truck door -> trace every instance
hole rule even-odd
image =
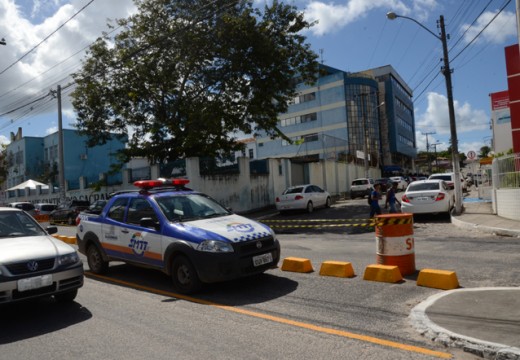
[[[130,258],[134,261],[154,266],[162,267],[163,262],[162,253],[162,236],[160,230],[159,218],[152,206],[147,198],[131,198],[129,203],[124,226],[120,228],[120,236],[124,244],[127,246]],[[141,221],[145,218],[145,222]]]

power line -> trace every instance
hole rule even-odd
[[[43,43],[47,40],[64,26],[71,20],[75,17],[87,7],[95,0],[91,0],[82,8],[66,21],[55,30],[36,45],[21,57],[13,63],[6,68],[0,72],[0,75],[4,74],[5,72],[11,68],[20,61],[37,48]]]
[[[508,0],[500,10],[495,15],[482,29],[463,49],[456,55],[451,59],[451,63],[452,62],[466,50],[487,28],[507,6],[511,1],[512,0]]]
[[[132,52],[124,57],[121,62],[131,59],[140,53],[149,49],[150,47],[159,45],[166,41],[170,38],[171,34],[162,37],[153,43],[148,43],[146,46],[136,49]],[[218,0],[214,0],[209,3],[202,6],[196,11],[199,13],[194,15],[201,16],[199,19],[195,19],[196,24],[212,17],[214,14],[210,13],[206,14],[201,11],[215,4],[219,1]],[[46,97],[50,96],[52,93],[48,93],[40,98],[15,108],[0,115],[0,117],[4,116],[23,109]],[[217,14],[225,11],[234,6],[234,1],[221,6],[217,9]],[[73,80],[72,82],[62,88],[62,91],[76,84]],[[58,81],[54,83],[57,84],[68,78],[70,74]],[[35,107],[30,110],[32,111],[27,111],[18,118],[20,118],[33,111]],[[94,1],[95,0],[91,0],[88,4],[83,7],[76,15]],[[0,128],[1,130],[6,126],[10,125],[14,122],[11,120],[9,123]],[[115,29],[106,35],[111,33],[117,29]],[[66,24],[64,23],[60,28]]]

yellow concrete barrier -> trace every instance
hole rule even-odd
[[[351,262],[331,261],[326,261],[322,263],[319,274],[324,276],[345,277],[351,278],[355,276],[353,268]]]
[[[310,259],[292,257],[288,257],[283,260],[283,263],[281,269],[283,271],[297,272],[306,273],[314,272]]]
[[[403,280],[401,273],[398,266],[394,265],[384,265],[375,264],[367,266],[365,270],[363,280],[375,281],[384,282],[395,283],[399,282]]]
[[[440,289],[447,290],[455,289],[459,287],[459,283],[455,272],[453,271],[442,270],[428,269],[422,269],[419,273],[417,281],[417,285],[427,287]]]
[[[76,237],[74,236],[68,236],[57,234],[53,234],[52,236],[66,243],[71,244],[76,244]]]

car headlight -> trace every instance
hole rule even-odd
[[[213,240],[205,240],[199,244],[198,245],[196,249],[200,251],[210,252],[221,253],[229,253],[234,252],[233,248],[231,244],[223,241]]]
[[[77,253],[76,252],[68,254],[59,256],[58,260],[58,264],[61,266],[73,264],[79,262],[79,257]]]

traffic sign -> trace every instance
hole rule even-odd
[[[468,151],[467,156],[468,159],[470,160],[474,160],[476,157],[476,152],[474,151]]]

